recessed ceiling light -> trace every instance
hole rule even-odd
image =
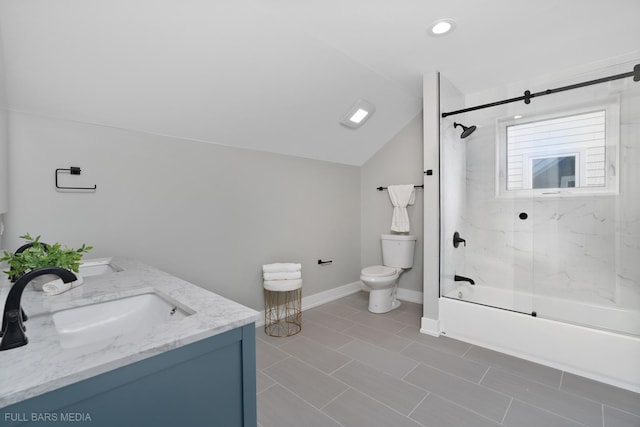
[[[369,112],[360,108],[349,118],[350,121],[355,123],[358,124],[369,114]]]
[[[434,36],[442,36],[451,32],[456,28],[456,22],[451,19],[439,19],[431,24],[428,31],[429,35]]]
[[[521,115],[515,115],[514,114],[513,119],[519,119],[524,117]]]
[[[344,126],[355,129],[363,125],[371,116],[375,111],[375,106],[371,103],[365,100],[360,99],[355,103],[343,117],[340,122]]]

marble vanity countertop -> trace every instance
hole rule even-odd
[[[185,345],[255,322],[259,316],[258,312],[133,259],[122,257],[112,257],[109,262],[121,271],[84,278],[84,284],[56,296],[46,296],[27,285],[22,297],[22,307],[29,317],[25,324],[29,343],[25,346],[0,352],[0,408],[83,380]],[[135,340],[122,336],[74,348],[62,348],[53,320],[52,313],[65,309],[142,294],[152,292],[175,302],[178,307],[193,314],[177,320],[150,327],[137,335]],[[0,300],[3,307],[11,285],[3,273],[0,285]]]

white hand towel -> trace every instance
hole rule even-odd
[[[388,192],[394,208],[392,219],[391,230],[398,232],[410,232],[410,227],[408,213],[406,209],[407,205],[412,205],[415,201],[415,189],[413,185],[388,185]]]
[[[76,273],[77,280],[72,282],[64,283],[61,279],[57,279],[47,283],[43,284],[43,291],[45,296],[51,296],[60,294],[83,284],[83,277]]]
[[[301,263],[275,263],[263,265],[263,273],[270,273],[291,272],[301,271]]]
[[[263,273],[263,279],[266,280],[287,280],[300,279],[301,277],[301,271],[298,271],[294,272],[287,272],[267,273]]]

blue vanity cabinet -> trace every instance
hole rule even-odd
[[[230,427],[237,426],[253,426],[257,424],[256,397],[255,325],[251,324],[151,357],[0,409],[0,426],[39,426],[90,425],[94,427],[183,426],[187,427],[210,426]]]

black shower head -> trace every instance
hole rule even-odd
[[[465,138],[472,134],[476,129],[476,126],[474,125],[468,127],[463,125],[459,123],[454,123],[454,128],[458,127],[458,126],[462,127],[463,131],[461,135],[461,138]]]

